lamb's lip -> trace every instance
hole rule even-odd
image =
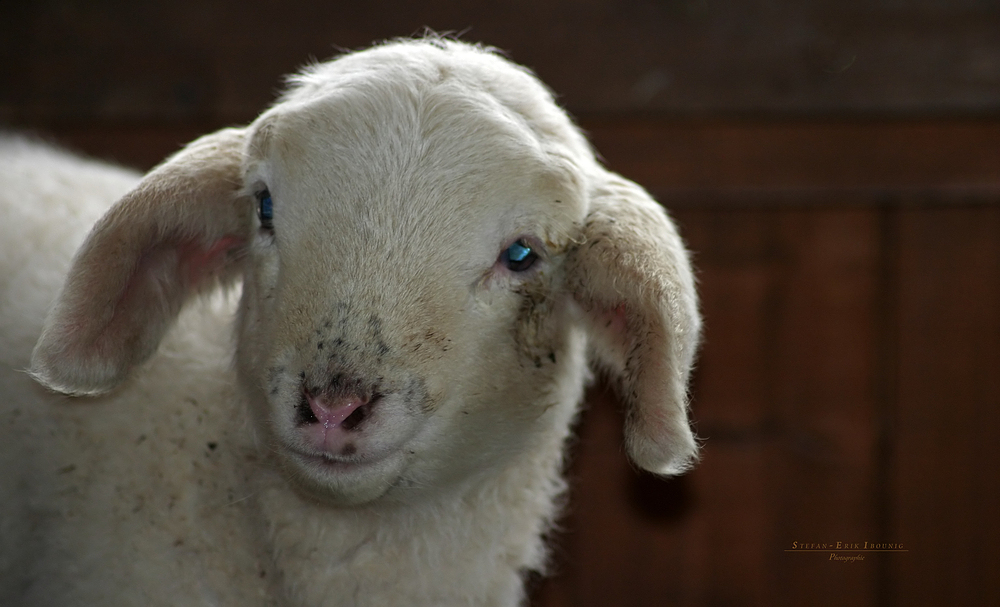
[[[386,460],[390,454],[384,454],[376,456],[363,457],[353,456],[340,456],[333,454],[301,451],[297,449],[288,449],[289,453],[297,460],[309,466],[335,471],[351,471],[378,464]]]

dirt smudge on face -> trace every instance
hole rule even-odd
[[[519,355],[531,366],[538,368],[554,362],[554,345],[556,340],[554,316],[556,303],[553,298],[550,286],[542,277],[536,277],[517,286],[514,291],[521,299],[517,314],[514,336]]]

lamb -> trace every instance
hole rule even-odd
[[[697,445],[688,421],[686,385],[701,330],[694,281],[685,247],[666,213],[638,186],[604,169],[577,128],[533,75],[486,48],[438,38],[389,42],[303,69],[276,103],[248,126],[224,129],[196,140],[143,177],[15,138],[0,143],[0,368],[0,459],[0,605],[518,605],[524,601],[523,578],[546,565],[545,540],[566,489],[562,476],[565,446],[593,366],[604,373],[626,403],[626,450],[637,467],[664,475],[682,473],[696,457]]]

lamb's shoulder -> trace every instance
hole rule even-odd
[[[15,391],[16,409],[4,412],[3,429],[12,458],[2,464],[17,487],[17,502],[5,506],[7,521],[35,521],[34,530],[20,538],[24,543],[4,554],[21,554],[21,564],[5,563],[11,576],[36,581],[26,596],[27,604],[220,604],[267,605],[268,566],[260,556],[259,532],[251,512],[256,489],[272,475],[262,465],[236,391],[231,362],[231,319],[236,298],[235,294],[210,297],[188,306],[164,341],[160,352],[118,390],[100,397],[70,398],[47,392],[22,372],[4,367],[5,391]]]

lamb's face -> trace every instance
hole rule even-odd
[[[446,91],[419,99],[383,93],[384,102],[373,109],[366,94],[337,94],[263,116],[251,138],[245,184],[262,214],[250,251],[240,329],[239,366],[261,428],[294,480],[319,497],[341,503],[365,502],[384,495],[439,487],[504,462],[522,444],[572,412],[548,410],[557,401],[563,409],[573,405],[582,381],[582,340],[570,329],[568,298],[561,293],[561,265],[585,214],[584,186],[570,157],[547,152],[528,128],[494,107]]]

